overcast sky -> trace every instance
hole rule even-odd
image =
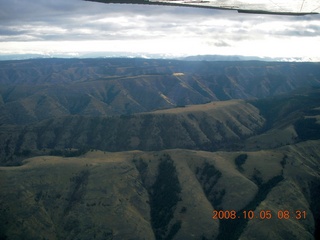
[[[65,54],[72,56],[96,52],[116,52],[150,54],[160,54],[170,56],[180,56],[209,54],[230,55],[240,55],[266,57],[297,58],[320,60],[320,15],[296,16],[286,16],[243,14],[232,11],[179,7],[114,4],[106,4],[76,0],[0,0],[0,54],[46,54],[50,55]]]

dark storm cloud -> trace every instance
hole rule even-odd
[[[271,38],[283,38],[283,36],[309,37],[310,38],[318,36],[320,25],[320,16],[312,16],[298,17],[240,14],[235,11],[230,11],[183,7],[117,4],[107,4],[77,0],[0,0],[0,43],[0,52],[6,52],[15,51],[14,47],[28,51],[32,48],[38,48],[38,42],[51,44],[66,41],[72,42],[89,41],[110,41],[106,44],[101,44],[101,49],[105,46],[115,44],[116,48],[121,49],[129,45],[138,49],[145,49],[145,46],[139,48],[138,45],[148,44],[154,46],[159,46],[165,44],[177,44],[171,49],[175,50],[180,47],[181,51],[188,51],[191,45],[201,48],[206,53],[205,47],[225,49],[239,46],[239,42],[249,45],[248,41],[252,41],[252,47],[255,40],[262,41]],[[41,49],[33,51],[39,52],[44,51],[45,45]],[[82,51],[81,46],[78,50],[74,48],[73,52]],[[152,40],[152,44],[145,41]],[[10,44],[15,42],[20,45]],[[162,47],[164,53],[166,48]],[[183,48],[185,42],[185,50]]]
[[[136,39],[148,37],[157,37],[166,33],[170,34],[170,31],[176,31],[183,28],[187,31],[197,33],[196,23],[206,16],[219,15],[222,11],[215,11],[204,9],[196,9],[176,7],[161,6],[105,4],[75,0],[37,0],[33,1],[25,0],[12,0],[10,1],[0,0],[1,7],[0,16],[0,28],[7,30],[1,32],[0,41],[6,41],[10,40],[10,36],[16,36],[11,40],[18,41],[41,40],[70,40],[93,39],[106,39],[125,38]],[[191,21],[194,21],[195,26],[190,26]],[[184,24],[189,22],[189,26]],[[18,37],[21,33],[21,38]]]
[[[27,31],[19,30],[15,30],[8,28],[4,27],[1,27],[0,30],[0,37],[1,35],[6,36],[15,36],[22,35],[27,33]]]
[[[56,30],[56,38],[67,39],[73,35],[77,29],[88,28],[98,31],[104,30],[101,33],[105,31],[117,31],[121,27],[118,23],[99,24],[99,22],[94,24],[94,21],[101,18],[109,16],[109,17],[122,15],[129,16],[131,11],[126,10],[126,7],[121,7],[117,5],[111,5],[107,6],[97,3],[86,2],[79,0],[70,0],[72,1],[58,0],[54,1],[48,0],[37,0],[33,1],[23,0],[12,0],[10,1],[0,0],[0,4],[1,8],[0,13],[0,25],[1,29],[7,29],[2,31],[1,35],[17,35],[22,32],[33,36],[37,38],[41,35],[43,40],[47,38],[52,39],[54,34],[51,34]],[[47,32],[41,30],[41,28],[47,28]],[[136,9],[130,9],[135,13]],[[66,33],[61,34],[65,29]],[[60,34],[59,32],[57,28],[60,28]]]
[[[0,16],[0,22],[13,23],[28,21],[44,21],[51,20],[51,17],[59,16],[60,15],[71,11],[75,9],[76,5],[72,4],[76,1],[67,1],[63,2],[58,0],[59,1],[34,0],[36,1],[20,0],[9,0],[11,1],[0,0],[1,9]]]

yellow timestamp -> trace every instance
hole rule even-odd
[[[234,210],[213,210],[212,212],[213,214],[212,219],[224,220],[231,219],[229,220],[242,219],[250,219],[248,220],[255,219],[264,219],[268,220],[274,218],[287,220],[290,219],[302,220],[307,218],[307,212],[304,210],[297,210],[293,211],[285,210],[278,210],[277,212],[273,212],[270,210],[264,210],[256,211],[256,212],[252,210],[245,210],[238,212]]]

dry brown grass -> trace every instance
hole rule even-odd
[[[181,187],[180,200],[175,210],[172,222],[181,220],[183,225],[175,237],[179,238],[185,238],[217,235],[219,230],[219,221],[211,219],[213,209],[196,174],[198,168],[203,168],[205,162],[221,172],[221,176],[214,188],[218,191],[224,190],[225,194],[220,207],[226,210],[240,210],[251,202],[257,192],[258,188],[253,179],[253,175],[258,175],[264,183],[276,176],[283,175],[284,178],[259,205],[256,211],[271,209],[274,213],[281,209],[300,209],[308,211],[308,218],[304,221],[280,221],[275,217],[265,222],[255,219],[249,221],[248,225],[244,230],[242,237],[247,238],[254,236],[264,238],[268,236],[268,232],[273,232],[275,238],[285,235],[287,231],[306,239],[310,238],[310,230],[314,229],[312,214],[309,210],[310,204],[306,193],[301,190],[307,186],[309,181],[319,181],[319,160],[320,156],[319,141],[310,141],[304,143],[288,146],[273,150],[265,150],[250,152],[211,152],[176,149],[157,152],[130,151],[126,152],[114,152],[92,151],[80,157],[68,158],[47,156],[43,156],[27,159],[21,167],[0,167],[0,186],[2,209],[6,208],[10,215],[5,215],[9,226],[6,233],[10,236],[22,234],[22,230],[29,236],[40,236],[54,239],[59,237],[77,237],[76,232],[65,231],[65,226],[76,223],[75,228],[84,236],[92,237],[96,233],[104,229],[114,236],[124,239],[134,236],[140,238],[154,239],[154,235],[150,223],[150,210],[148,193],[132,160],[141,159],[148,164],[148,171],[146,184],[151,184],[155,181],[159,160],[163,154],[169,154],[173,160]],[[247,154],[248,158],[242,166],[244,171],[239,171],[235,163],[235,158],[241,154]],[[76,182],[84,171],[88,173],[88,179],[75,188]],[[15,223],[24,221],[24,228],[20,230]],[[88,221],[95,226],[88,230]],[[79,197],[70,202],[70,196]],[[281,163],[287,154],[286,164]]]

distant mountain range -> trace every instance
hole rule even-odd
[[[168,54],[159,54],[141,53],[119,52],[99,52],[95,53],[74,53],[58,54],[54,53],[50,54],[18,54],[0,55],[0,61],[15,60],[21,60],[34,59],[41,58],[39,59],[50,58],[83,58],[81,59],[90,58],[135,58],[158,59],[174,59],[179,60],[202,61],[264,61],[269,61],[292,62],[316,62],[320,60],[320,59],[306,58],[298,58],[290,57],[292,58],[285,57],[281,58],[281,57],[274,58],[268,57],[246,56],[236,55],[205,55],[185,56],[183,57],[179,56],[175,56]]]
[[[39,150],[43,148],[77,148],[87,145],[91,148],[114,151],[139,149],[144,150],[155,150],[175,148],[218,149],[222,147],[231,147],[225,143],[261,132],[268,117],[259,118],[259,111],[241,101],[226,105],[218,116],[214,116],[217,110],[201,111],[200,116],[189,110],[183,115],[147,113],[162,109],[175,109],[186,106],[205,103],[238,99],[254,101],[259,99],[284,95],[301,88],[320,87],[320,63],[286,63],[251,61],[225,61],[219,62],[115,58],[113,59],[43,59],[8,61],[0,61],[0,122],[3,133],[2,146],[8,149],[6,158],[27,149]],[[181,140],[165,139],[179,136],[179,134],[170,135],[167,131],[169,122],[179,124],[173,129],[179,129]],[[143,129],[152,127],[146,137],[142,137]],[[121,141],[117,138],[125,128],[127,133]],[[21,139],[35,139],[33,146]],[[95,126],[97,132],[89,134],[91,126]],[[268,115],[274,116],[275,105]],[[109,133],[98,137],[102,130]],[[12,133],[6,137],[7,129]],[[317,106],[309,104],[308,108]],[[280,115],[280,123],[284,116]],[[141,139],[149,139],[144,143]],[[151,132],[158,132],[154,136]],[[15,146],[19,138],[20,143]],[[203,105],[204,110],[209,108]],[[292,124],[295,119],[288,122]],[[298,108],[299,103],[293,109]]]

